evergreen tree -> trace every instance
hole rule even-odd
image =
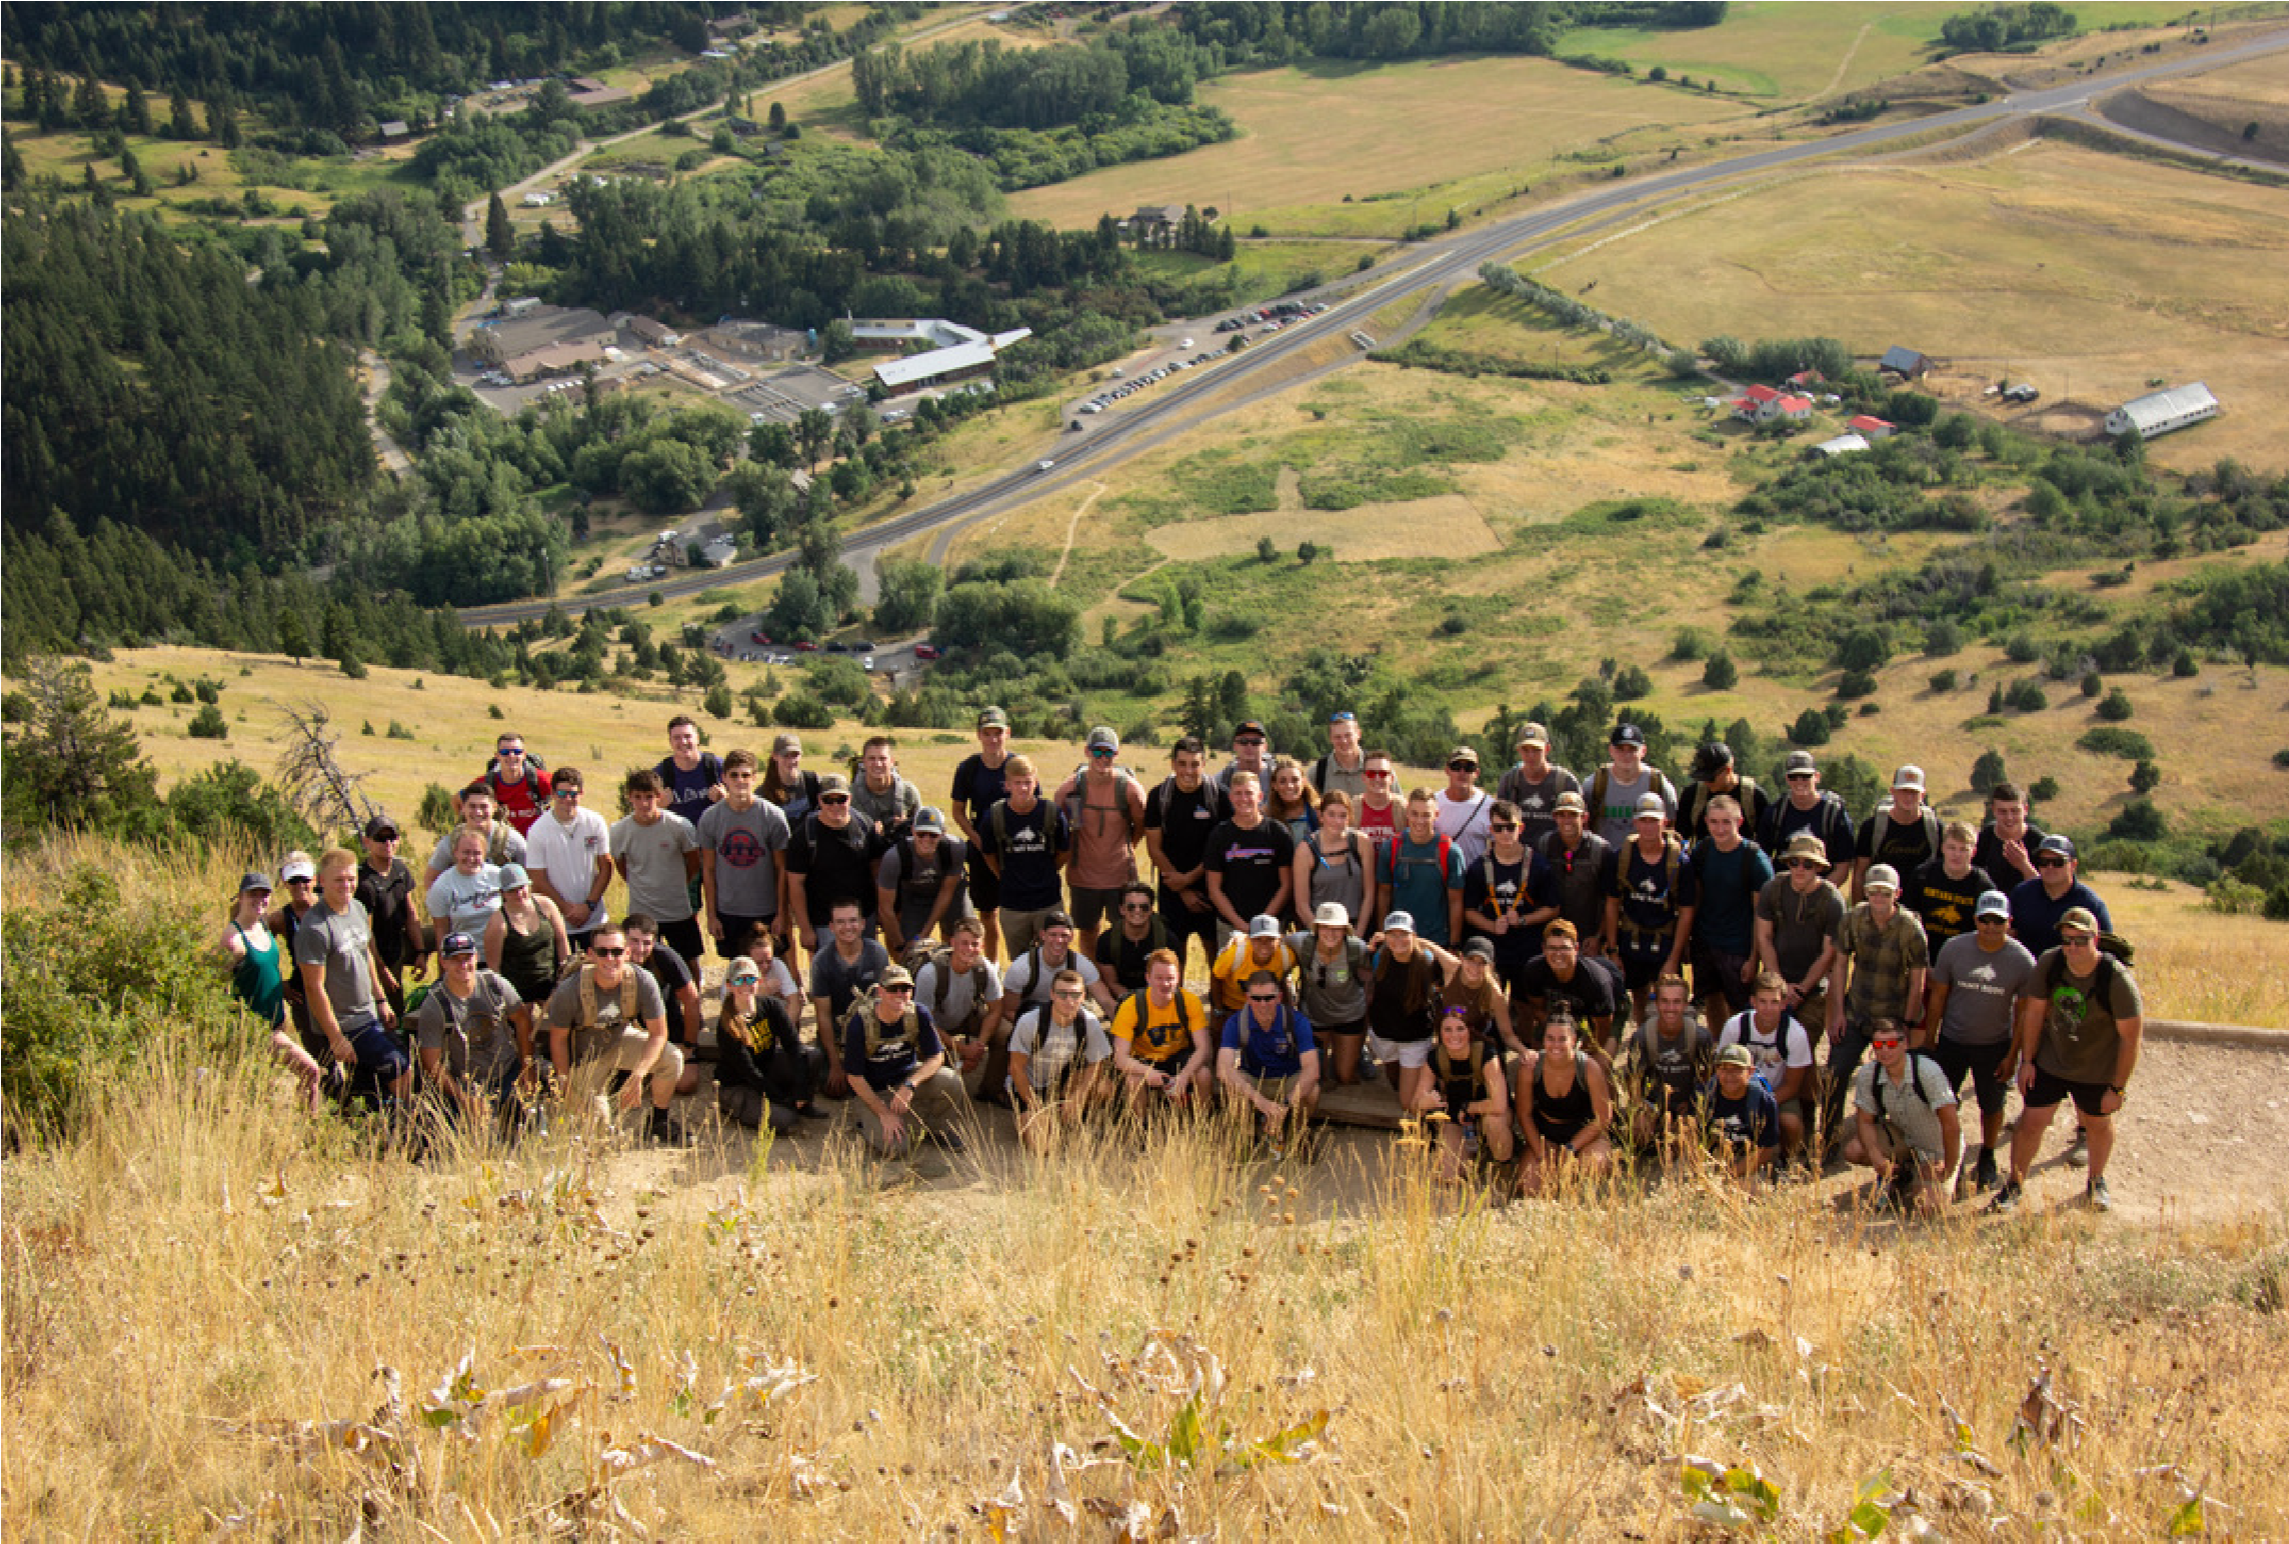
[[[497,190],[489,195],[486,220],[486,249],[496,260],[506,262],[513,256],[515,248],[515,234],[503,200]]]
[[[29,711],[21,728],[5,745],[5,824],[11,840],[41,826],[72,828],[109,824],[112,819],[147,812],[157,803],[156,772],[141,756],[139,744],[128,726],[112,719],[101,703],[87,666],[42,657],[29,662],[24,685]]]
[[[168,138],[187,141],[198,139],[200,135],[190,100],[179,84],[171,91],[170,100],[169,121],[165,132]]]

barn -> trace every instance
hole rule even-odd
[[[2107,415],[2103,427],[2110,437],[2133,432],[2144,441],[2216,416],[2221,406],[2204,382],[2199,382],[2153,392],[2126,402]]]

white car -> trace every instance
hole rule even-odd
[[[1036,474],[1045,473],[1053,469],[1056,463],[1051,459],[1044,459],[1037,462],[1034,468]]]
[[[1186,349],[1191,349],[1196,346],[1193,338],[1186,337],[1180,340],[1179,347]]]

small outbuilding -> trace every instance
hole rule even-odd
[[[1845,433],[1821,442],[1812,448],[1822,455],[1831,458],[1848,453],[1868,450],[1870,446],[1868,440],[1858,433]]]
[[[1895,374],[1910,379],[1919,379],[1930,371],[1934,363],[1930,356],[1903,346],[1896,345],[1887,349],[1878,362],[1878,370]]]

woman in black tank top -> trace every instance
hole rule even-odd
[[[1549,1193],[1571,1175],[1598,1176],[1610,1169],[1613,1155],[1607,1132],[1612,1116],[1610,1087],[1604,1067],[1578,1049],[1572,1019],[1560,1014],[1548,1019],[1541,1056],[1520,1074],[1519,1106],[1524,1113],[1527,1148],[1520,1178],[1521,1193]]]

